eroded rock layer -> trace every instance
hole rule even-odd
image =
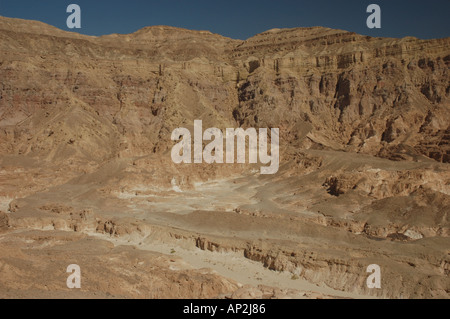
[[[450,209],[450,85],[449,80],[450,38],[436,40],[372,38],[349,32],[318,27],[270,30],[242,42],[205,31],[194,31],[162,26],[144,28],[132,34],[91,37],[62,31],[39,22],[0,17],[0,286],[0,297],[57,297],[306,298],[375,296],[397,298],[420,297],[449,297],[450,246],[448,213]],[[280,128],[281,163],[277,175],[259,176],[259,165],[174,164],[170,156],[172,131],[180,126],[192,130],[196,119],[203,120],[203,128]],[[87,276],[82,289],[74,294],[65,287],[66,266],[77,262],[84,265]],[[382,289],[367,289],[367,265],[378,264],[382,270]]]

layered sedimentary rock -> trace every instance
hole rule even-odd
[[[190,125],[198,118],[217,126],[238,124],[255,127],[281,127],[284,147],[312,146],[364,153],[392,159],[412,159],[423,156],[442,162],[449,162],[449,123],[447,115],[449,100],[448,66],[450,62],[449,40],[389,39],[364,37],[353,33],[322,28],[271,30],[242,42],[206,32],[192,31],[167,27],[149,27],[132,34],[90,37],[64,32],[41,24],[3,18],[1,22],[2,77],[1,102],[2,150],[15,154],[39,154],[43,151],[47,156],[84,157],[90,160],[102,160],[121,154],[132,156],[165,151],[169,145],[167,136],[175,126]],[[80,123],[75,129],[67,122]]]
[[[105,242],[85,240],[85,235],[125,238],[139,249],[140,243],[150,249],[155,242],[205,251],[235,253],[275,271],[287,271],[300,278],[352,293],[384,297],[448,297],[450,178],[450,116],[449,84],[450,38],[433,40],[374,38],[320,27],[270,30],[242,42],[205,31],[194,31],[162,26],[148,27],[128,35],[87,36],[65,32],[42,23],[0,17],[0,212],[1,243],[6,256],[13,253],[4,246],[9,239],[19,248],[23,240],[9,231],[21,231],[32,244],[20,258],[27,261],[44,240],[28,229],[45,230],[53,249],[66,249],[67,243],[60,242],[61,231],[70,232],[75,252]],[[202,119],[204,128],[280,128],[281,170],[274,176],[259,176],[252,165],[176,165],[170,160],[171,132],[179,126],[192,130],[195,119]],[[152,264],[161,281],[158,290],[149,289],[156,284],[144,276],[147,284],[108,288],[98,282],[83,293],[91,298],[95,288],[114,296],[143,297],[297,296],[317,297],[316,293],[301,293],[275,287],[243,288],[234,281],[193,270],[167,271],[166,256],[162,264]],[[382,290],[369,290],[365,285],[365,266],[378,262],[385,276]],[[131,268],[133,253],[106,247],[98,256],[125,256],[124,264],[112,264],[109,275],[116,275],[114,267]],[[34,280],[30,271],[21,285],[9,286],[17,296],[28,296],[26,282]],[[170,293],[170,285],[178,286],[184,275],[195,277],[179,290]],[[3,260],[8,269],[18,269],[23,266]],[[63,263],[68,256],[60,252],[54,256]],[[17,280],[17,271],[11,270],[6,278]],[[132,281],[133,269],[121,282]],[[61,291],[54,282],[51,290]],[[193,291],[204,286],[201,294]],[[90,260],[83,253],[80,260]]]

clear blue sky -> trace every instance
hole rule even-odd
[[[159,1],[147,0],[21,0],[0,0],[0,16],[37,20],[44,22],[65,30],[69,30],[66,25],[67,16],[66,7],[72,3],[80,5],[82,12],[82,28],[71,30],[90,35],[100,35],[114,33],[131,33],[145,26],[158,25],[167,25],[197,30],[207,30],[237,39],[245,39],[256,34],[272,28],[283,28],[317,26],[343,29],[371,36],[385,36],[394,37],[415,36],[421,38],[440,38],[450,36],[450,0],[429,0],[425,1],[413,0],[254,0],[163,0]],[[370,3],[380,4],[382,11],[382,29],[368,29],[366,25],[367,14],[366,9]]]

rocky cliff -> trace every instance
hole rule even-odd
[[[50,251],[61,248],[54,258],[63,265],[68,256],[60,250],[71,246],[85,263],[89,258],[82,252],[93,244],[85,236],[103,236],[152,250],[161,245],[238,254],[269,269],[292,272],[294,276],[351,293],[385,297],[448,297],[450,178],[450,85],[449,80],[450,38],[436,40],[372,38],[345,31],[322,28],[273,29],[241,42],[204,31],[193,31],[163,26],[148,27],[129,35],[85,36],[59,30],[44,23],[0,17],[0,211],[0,220],[2,257],[14,254],[4,245],[10,241],[22,248],[28,237],[27,254],[1,260],[7,269],[21,269],[31,253],[37,264],[47,265],[38,252],[45,241],[51,242]],[[281,167],[277,175],[262,177],[247,165],[174,165],[170,159],[171,133],[177,126],[192,129],[195,119],[203,119],[203,128],[280,128]],[[151,264],[163,283],[159,290],[131,285],[133,272],[121,279],[121,288],[92,283],[85,296],[100,288],[115,296],[141,296],[214,297],[235,293],[240,286],[236,282],[183,268],[174,274],[167,270],[171,258],[166,256],[161,264]],[[369,290],[365,287],[366,265],[379,263],[384,273],[383,290]],[[135,252],[113,249],[102,242],[94,242],[103,248],[98,256],[127,256],[121,267],[132,267]],[[26,296],[26,281],[10,271],[3,283],[20,296]],[[186,274],[194,277],[187,285],[173,293],[170,285],[178,286]],[[208,283],[200,294],[193,291],[209,280],[220,284],[218,291]],[[223,271],[212,256],[205,261],[211,268]],[[62,241],[60,231],[70,232],[73,244]],[[240,272],[230,266],[231,272],[221,274],[233,276]],[[43,241],[36,229],[49,235]],[[337,291],[322,293],[337,296]]]
[[[252,127],[280,127],[282,132],[282,148],[322,148],[363,153],[396,160],[418,160],[424,157],[449,163],[449,121],[448,112],[450,88],[448,71],[450,60],[449,39],[432,40],[371,38],[348,32],[318,27],[268,31],[244,41],[232,40],[204,31],[193,31],[161,26],[144,28],[132,34],[89,37],[61,31],[41,23],[2,18],[0,22],[1,48],[0,76],[2,80],[0,105],[1,147],[8,154],[44,154],[51,157],[66,155],[94,160],[103,160],[117,155],[134,156],[166,151],[169,146],[169,134],[176,127],[192,124],[194,119],[202,119],[207,124]]]

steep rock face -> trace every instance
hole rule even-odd
[[[421,154],[441,162],[448,162],[448,134],[449,120],[447,115],[449,103],[449,49],[448,39],[424,41],[412,38],[398,39],[375,39],[346,32],[319,28],[272,30],[249,39],[233,51],[234,57],[249,60],[249,73],[241,87],[240,104],[236,110],[240,121],[249,125],[281,125],[285,121],[288,127],[304,126],[303,121],[313,126],[307,138],[319,145],[354,152],[360,152],[395,159],[414,159]],[[272,121],[259,122],[266,114]],[[291,136],[295,133],[289,129],[286,135]],[[283,111],[291,113],[290,117],[284,116]],[[264,87],[270,87],[270,92],[264,92]],[[275,115],[269,113],[267,109],[272,110]]]
[[[194,119],[202,118],[206,125],[233,127],[237,125],[261,127],[281,127],[283,149],[290,147],[316,147],[358,152],[399,160],[417,160],[421,155],[443,163],[449,161],[449,98],[448,69],[450,61],[449,40],[387,39],[365,37],[349,32],[316,27],[299,29],[271,30],[244,41],[233,40],[203,31],[193,31],[161,26],[145,28],[129,35],[112,35],[100,37],[89,37],[61,31],[41,23],[2,18],[0,24],[1,47],[0,128],[2,151],[11,154],[37,154],[47,152],[56,145],[61,154],[100,162],[116,156],[139,156],[166,151],[170,145],[170,133],[175,127],[192,125]],[[92,149],[99,151],[92,156]]]
[[[6,231],[5,242],[12,237],[8,230],[42,229],[55,239],[55,231],[74,232],[127,240],[137,247],[146,239],[152,248],[155,241],[183,246],[188,242],[203,250],[237,252],[272,269],[288,271],[312,282],[343,290],[386,297],[448,296],[449,176],[449,39],[432,40],[371,38],[344,31],[318,27],[267,31],[245,41],[233,40],[203,31],[193,31],[161,26],[145,28],[132,34],[91,37],[62,31],[38,22],[0,18],[0,209],[10,213],[0,215],[0,231]],[[178,127],[192,128],[195,119],[203,119],[203,128],[280,127],[281,165],[277,175],[258,176],[259,165],[176,165],[170,160],[171,132]],[[217,292],[212,288],[222,281],[211,281],[203,295],[194,293],[210,276],[200,276],[187,290],[173,291],[169,288],[149,296],[202,297],[232,293],[239,286],[226,281]],[[375,262],[387,270],[383,291],[367,291],[365,284],[367,264]],[[117,287],[110,293],[136,296],[133,286]],[[179,282],[178,277],[168,272],[168,283]],[[74,250],[84,252],[90,246],[83,242]],[[242,293],[261,296],[260,292],[245,289]],[[144,227],[164,229],[145,233]],[[18,286],[8,287],[21,293],[22,281]],[[15,252],[5,246],[5,257]]]

